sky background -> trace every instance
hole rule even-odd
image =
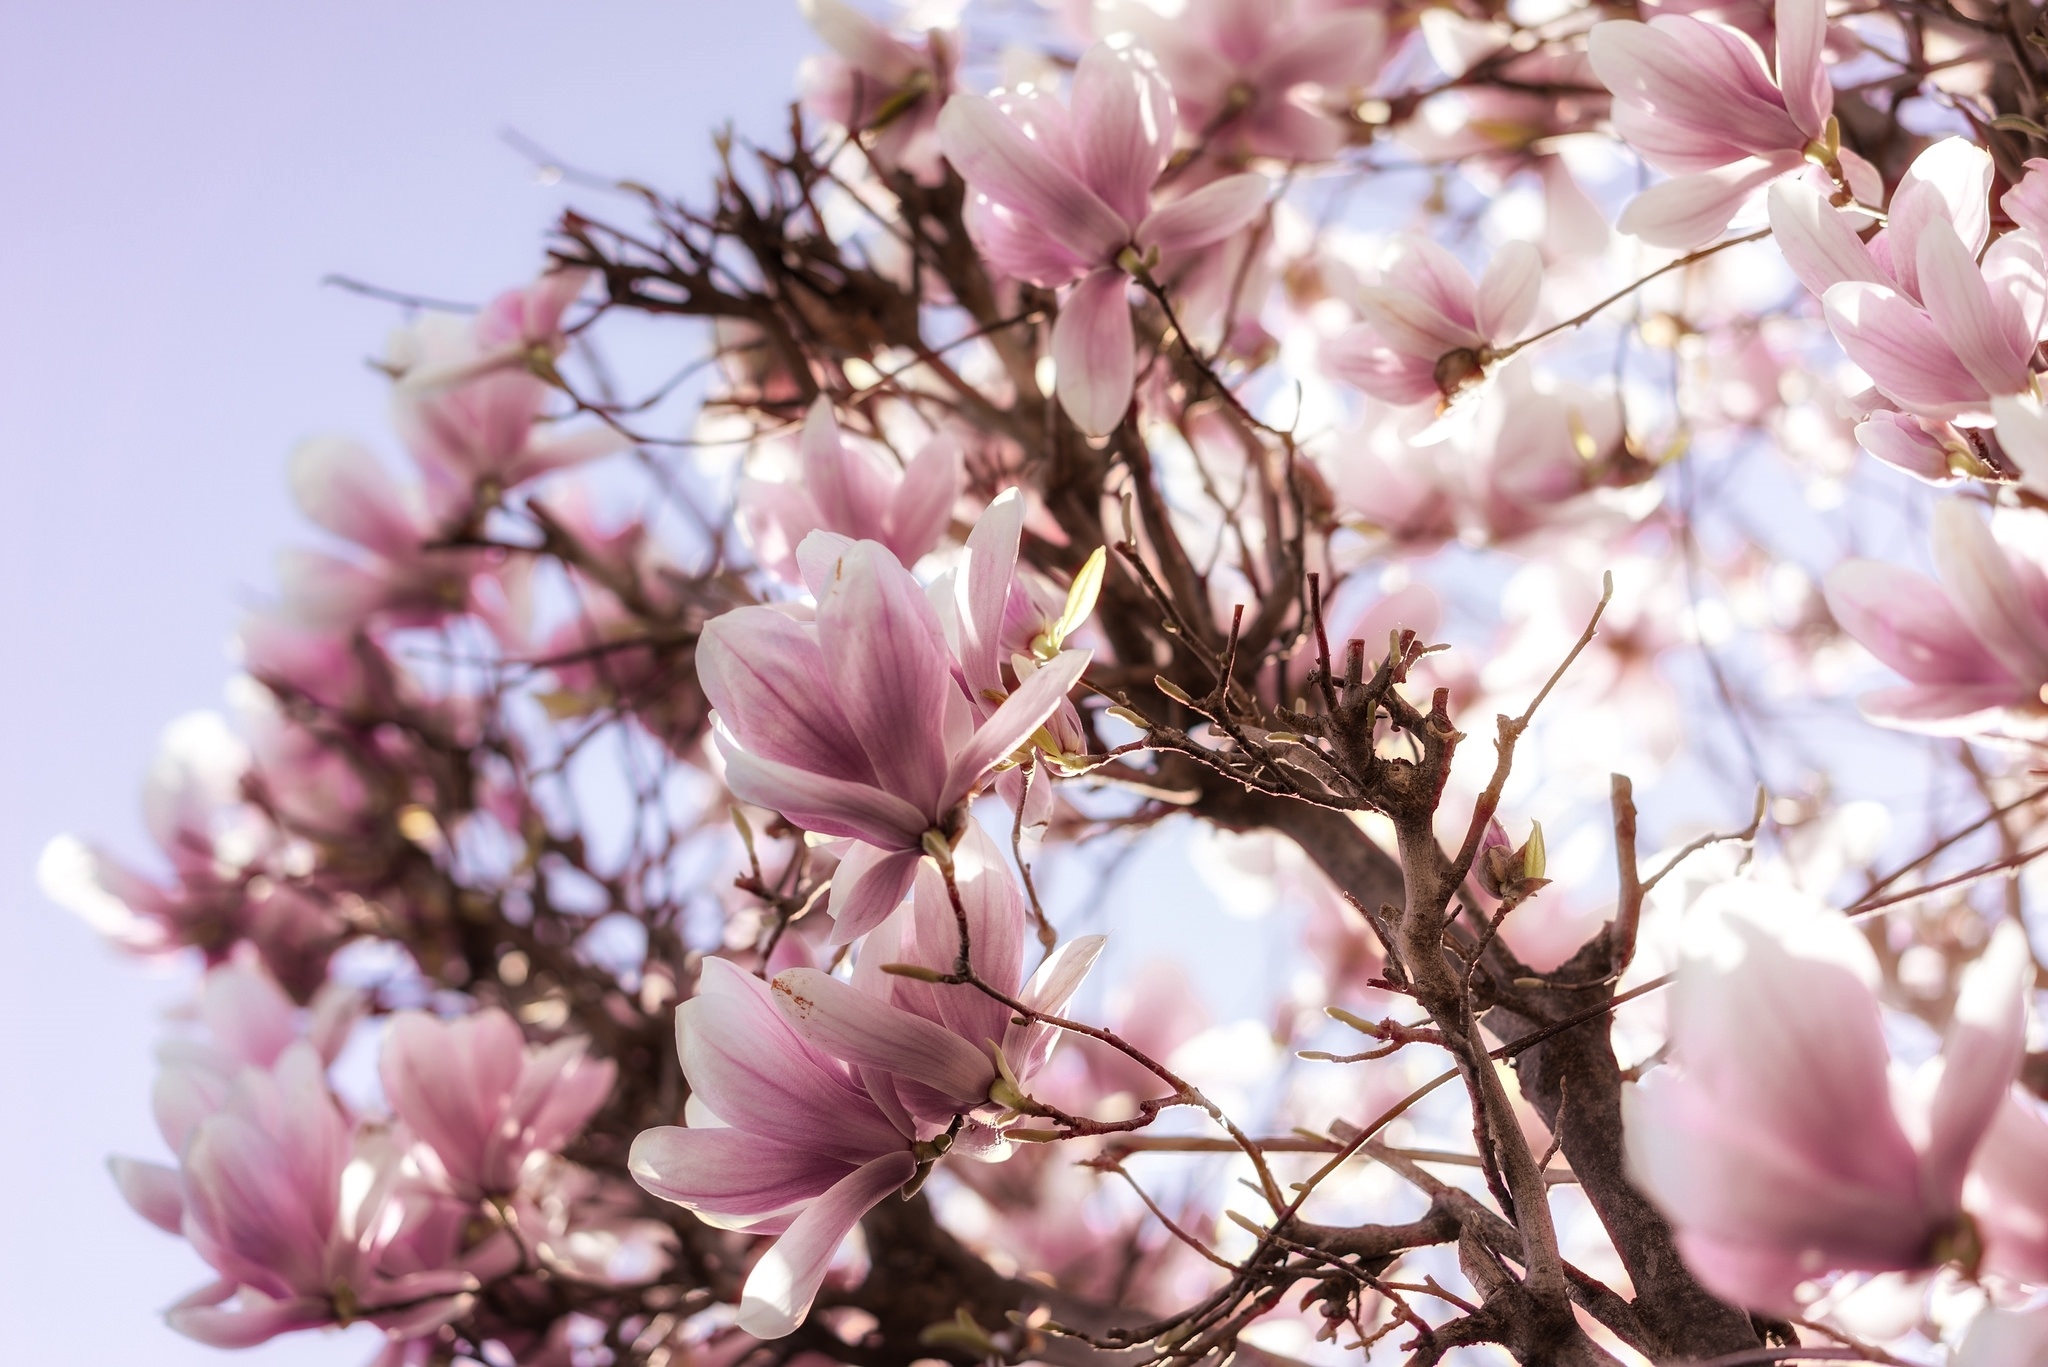
[[[196,1254],[128,1212],[103,1170],[108,1151],[164,1157],[147,1105],[159,1018],[188,980],[119,957],[37,891],[33,865],[49,837],[71,831],[131,858],[146,857],[138,783],[167,721],[220,703],[235,618],[266,591],[276,551],[308,535],[285,495],[284,460],[297,441],[323,431],[355,431],[390,453],[382,380],[365,369],[396,313],[319,283],[332,272],[444,298],[479,301],[538,269],[544,228],[565,202],[499,135],[514,128],[572,164],[693,193],[710,175],[709,130],[728,118],[742,130],[776,130],[800,54],[816,48],[792,1],[353,0],[0,3],[0,585],[0,1111],[0,1337],[8,1361],[67,1367],[363,1363],[375,1350],[375,1331],[295,1336],[231,1358],[170,1333],[160,1309],[209,1278]]]

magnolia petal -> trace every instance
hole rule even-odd
[[[984,1052],[941,1026],[863,992],[818,970],[794,969],[779,975],[771,984],[777,1007],[801,1036],[826,1053],[857,1066],[882,1070],[933,1087],[964,1110],[985,1103],[995,1070]]]
[[[2022,586],[2011,559],[1982,519],[1966,501],[1951,499],[1937,506],[1934,517],[1933,554],[1938,574],[1960,617],[1982,644],[2022,683],[2035,688],[2048,679],[2048,626]]]
[[[905,800],[870,785],[836,779],[750,754],[735,745],[721,728],[714,737],[726,762],[726,786],[737,799],[776,811],[799,828],[824,835],[850,837],[887,849],[916,849],[931,819]]]
[[[632,1144],[627,1169],[640,1186],[660,1198],[694,1210],[699,1209],[727,1218],[764,1216],[819,1196],[851,1171],[847,1162],[731,1128],[696,1129],[657,1127],[640,1132]]]
[[[768,986],[724,959],[706,958],[697,994],[682,1004],[675,1013],[678,1053],[685,1076],[704,1102],[728,1127],[846,1163],[859,1163],[903,1143],[902,1137],[852,1083],[842,1067],[802,1039],[775,1007]]]
[[[1018,214],[1087,262],[1105,265],[1129,239],[1129,225],[1089,187],[1030,138],[999,107],[983,96],[961,93],[949,99],[936,124],[944,153],[970,187]]]
[[[1821,138],[1832,109],[1832,90],[1823,60],[1827,31],[1826,0],[1778,0],[1776,7],[1777,75],[1787,111],[1800,130],[1810,138]]]
[[[887,535],[882,539],[903,564],[912,565],[939,545],[949,529],[954,504],[959,498],[965,473],[959,443],[944,433],[935,435],[908,464],[889,511]]]
[[[1952,1024],[1942,1052],[1942,1069],[1932,1104],[1924,1168],[1929,1196],[1951,1203],[1960,1198],[1965,1171],[2017,1075],[2025,1053],[2026,1008],[2035,970],[2024,929],[2010,919],[1999,925],[1985,951],[1961,977]]]
[[[181,1302],[165,1312],[166,1321],[173,1330],[213,1348],[235,1349],[251,1347],[286,1333],[333,1323],[333,1309],[323,1298],[303,1297],[274,1301],[257,1299],[245,1289],[242,1307],[229,1307],[224,1299],[208,1303]],[[196,1295],[210,1295],[212,1287]]]
[[[1711,170],[1679,176],[1638,194],[1624,209],[1616,227],[1653,245],[1678,250],[1698,247],[1722,233],[1753,190],[1791,169],[1795,163],[1789,159],[1754,159]]]
[[[1097,42],[1084,53],[1074,74],[1071,94],[1074,147],[1082,180],[1130,226],[1145,218],[1153,186],[1171,148],[1175,125],[1172,102],[1147,53],[1141,48],[1116,48]]]
[[[1904,568],[1872,560],[1850,560],[1834,568],[1824,579],[1824,593],[1831,613],[1846,632],[1890,668],[1920,683],[1990,683],[2008,676],[2006,670],[1969,629],[1946,594],[1930,580]]]
[[[1984,407],[1989,395],[1955,353],[1929,316],[1893,289],[1854,280],[1830,287],[1823,296],[1823,309],[1830,327],[1848,357],[1870,375],[1879,389],[1899,405],[1925,416],[1946,418]]]
[[[326,530],[387,557],[400,560],[415,555],[428,535],[415,500],[410,500],[371,450],[347,438],[327,437],[305,442],[291,455],[288,477],[294,498],[309,517]]]
[[[184,1209],[181,1179],[177,1170],[160,1164],[111,1155],[107,1161],[109,1169],[122,1196],[135,1211],[157,1227],[174,1234],[181,1234]]]
[[[907,802],[928,817],[936,815],[947,772],[945,736],[934,722],[944,715],[949,695],[958,691],[939,621],[920,585],[882,544],[861,540],[842,554],[833,581],[820,597],[816,618],[817,637],[827,675],[817,683],[834,694],[856,739],[866,753],[880,789]]]
[[[942,806],[947,810],[970,795],[989,770],[1016,751],[1046,722],[1084,672],[1092,655],[1088,650],[1066,650],[1032,673],[975,732],[969,744],[954,757]]]
[[[1543,267],[1540,252],[1532,243],[1518,241],[1505,244],[1489,263],[1478,284],[1475,307],[1478,331],[1489,341],[1497,344],[1512,341],[1527,328],[1538,306]]]
[[[1014,487],[1004,490],[989,505],[967,538],[967,566],[965,575],[956,583],[960,613],[960,661],[971,690],[1002,689],[1003,681],[1000,673],[1002,628],[1014,578],[1026,509],[1022,493]]]
[[[1773,239],[1796,277],[1817,297],[1842,281],[1857,280],[1887,284],[1847,219],[1814,188],[1799,179],[1787,178],[1773,183],[1766,198]]]
[[[1055,366],[1057,396],[1072,421],[1088,436],[1106,436],[1117,428],[1131,404],[1136,374],[1135,339],[1126,292],[1130,278],[1120,269],[1106,268],[1089,273],[1063,300],[1052,330],[1051,351]]]
[[[1923,226],[1915,258],[1921,298],[1941,337],[1988,394],[2019,393],[2029,388],[2030,363],[2035,344],[2009,300],[2000,301],[1992,292],[1977,264],[1947,221],[1935,218]]]
[[[759,1339],[775,1339],[791,1334],[807,1314],[841,1241],[867,1211],[905,1184],[915,1172],[915,1161],[908,1152],[901,1151],[874,1159],[843,1178],[802,1212],[753,1267],[746,1283],[736,1321],[742,1331]]]
[[[833,878],[828,909],[834,923],[829,945],[846,944],[873,930],[891,914],[909,892],[923,857],[919,850],[884,851],[860,842],[843,857]]]
[[[1220,241],[1251,223],[1265,207],[1269,185],[1265,177],[1248,172],[1222,178],[1152,212],[1137,228],[1137,244],[1142,248],[1155,248],[1168,254],[1189,251]]]

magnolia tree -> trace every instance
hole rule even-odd
[[[384,355],[400,462],[338,437],[295,453],[290,482],[325,546],[285,557],[274,598],[243,625],[230,711],[177,721],[145,786],[153,869],[62,838],[45,855],[45,884],[129,950],[206,965],[193,1007],[160,1048],[158,1154],[112,1160],[121,1193],[212,1270],[168,1321],[223,1349],[368,1320],[397,1364],[1051,1363],[1063,1367],[1340,1362],[2048,1364],[2048,1053],[2029,1053],[2048,737],[2048,159],[2048,23],[2024,0],[1671,0],[1662,6],[1217,0],[918,19],[806,0],[824,45],[778,138],[717,141],[720,175],[699,194],[586,176],[533,281],[466,315],[409,302]]]

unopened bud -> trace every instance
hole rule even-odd
[[[1194,699],[1178,686],[1163,676],[1155,676],[1154,683],[1159,692],[1181,705],[1192,708],[1196,706]]]
[[[881,970],[884,974],[931,983],[945,983],[951,981],[950,975],[925,966],[907,963],[889,963],[882,965]]]

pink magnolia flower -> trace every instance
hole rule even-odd
[[[799,559],[818,606],[811,622],[777,607],[749,606],[725,614],[706,625],[698,649],[699,678],[717,713],[717,742],[725,758],[727,786],[738,799],[773,809],[804,830],[861,841],[843,858],[833,883],[834,942],[845,942],[873,928],[908,892],[929,831],[948,838],[960,829],[965,801],[1047,721],[1088,663],[1087,651],[1063,651],[1044,664],[978,726],[934,611],[916,581],[881,544],[813,533],[799,549]]]
[[[513,1194],[535,1161],[558,1150],[579,1131],[610,1094],[617,1067],[611,1060],[587,1058],[585,1040],[571,1038],[529,1048],[517,1022],[502,1010],[488,1009],[450,1022],[416,1011],[398,1013],[391,1021],[380,1061],[385,1096],[399,1119],[432,1150],[452,1192],[467,1199]]]
[[[166,1040],[158,1049],[160,1070],[152,1091],[152,1110],[160,1132],[173,1153],[182,1153],[198,1125],[227,1106],[240,1076],[246,1069],[271,1070],[290,1047],[302,1041],[310,1043],[323,1064],[334,1060],[363,1006],[360,994],[330,983],[319,992],[305,1018],[271,975],[252,963],[229,961],[209,970],[201,986],[196,1011],[202,1032]],[[182,1187],[176,1167],[113,1155],[108,1165],[122,1195],[141,1216],[171,1233],[181,1232],[184,1216]]]
[[[1832,160],[1858,189],[1880,190],[1867,164],[1839,147],[1832,131],[1832,92],[1823,62],[1827,25],[1825,0],[1778,0],[1775,75],[1753,38],[1730,25],[1672,13],[1649,20],[1598,23],[1590,33],[1589,54],[1594,73],[1615,96],[1612,117],[1616,132],[1654,166],[1675,178],[1638,195],[1624,211],[1618,227],[1658,246],[1693,247],[1720,233],[1752,190],[1797,169],[1813,154]]]
[[[1951,500],[1935,509],[1933,550],[1939,585],[1912,571],[1873,560],[1850,560],[1832,570],[1825,580],[1826,603],[1843,630],[1910,682],[1865,696],[1860,704],[1866,716],[1883,724],[1940,734],[1968,734],[1996,726],[2031,728],[2040,724],[2042,686],[2048,685],[2048,575],[2037,556],[2001,542],[1966,503]]]
[[[1926,418],[1983,424],[1995,398],[2031,392],[2033,355],[2048,329],[2048,263],[2032,231],[2007,232],[1986,250],[1990,227],[1988,197],[1992,171],[1989,155],[1961,138],[1938,142],[1918,157],[1894,194],[1886,228],[1864,244],[1846,219],[1810,187],[1787,182],[1772,188],[1770,212],[1774,235],[1796,275],[1822,298],[1828,323],[1844,350],[1899,407]]]
[[[449,501],[466,507],[477,497],[493,502],[500,492],[556,470],[622,449],[628,443],[616,430],[602,425],[558,434],[543,413],[552,389],[547,378],[567,344],[561,316],[589,282],[590,273],[561,271],[546,275],[529,287],[502,294],[472,320],[437,313],[394,335],[385,364],[396,377],[394,422],[430,483]]]
[[[1951,486],[1966,478],[1984,478],[2001,474],[1983,428],[1966,427],[1889,410],[1877,410],[1854,428],[1857,445],[1878,459],[1926,483],[1941,487]],[[1993,400],[1994,413],[2007,400]],[[2001,431],[2008,426],[2001,417]]]
[[[1090,435],[1106,435],[1123,420],[1135,385],[1135,339],[1125,291],[1149,252],[1187,253],[1216,244],[1250,222],[1263,207],[1267,182],[1249,173],[1226,177],[1155,210],[1152,191],[1172,149],[1176,120],[1172,95],[1145,53],[1097,43],[1084,54],[1074,75],[1071,109],[1028,87],[991,98],[962,93],[949,100],[937,124],[942,148],[976,197],[967,220],[979,249],[1000,272],[1050,288],[1080,281],[1064,298],[1051,338],[1058,399],[1077,426]]]
[[[905,467],[892,468],[892,459],[843,437],[827,397],[820,395],[808,413],[800,440],[802,479],[786,482],[741,479],[737,492],[738,522],[763,564],[785,580],[801,580],[795,550],[810,532],[822,529],[856,539],[881,542],[906,566],[914,564],[944,539],[964,475],[958,444],[944,433],[934,436]]]
[[[463,612],[470,599],[469,583],[484,566],[476,551],[428,548],[443,536],[449,517],[432,512],[421,489],[397,484],[372,452],[356,442],[341,438],[310,441],[298,449],[291,462],[291,485],[299,506],[317,525],[359,548],[359,558],[345,559],[322,552],[295,550],[281,558],[282,611],[294,622],[313,628],[354,628],[376,614],[399,626],[429,626]]]
[[[807,1313],[839,1244],[864,1213],[905,1185],[936,1153],[915,1151],[912,1127],[892,1117],[863,1089],[850,1069],[806,1041],[774,1005],[769,987],[722,958],[706,958],[696,993],[676,1013],[678,1052],[691,1091],[686,1125],[643,1130],[633,1143],[628,1168],[641,1186],[715,1224],[781,1236],[757,1261],[744,1287],[738,1326],[759,1339],[790,1334]]]
[[[806,1041],[853,1067],[871,1097],[925,1139],[947,1127],[956,1115],[972,1118],[959,1142],[981,1151],[1004,1151],[998,1130],[1015,1113],[991,1092],[1001,1078],[1025,1088],[1049,1057],[1057,1033],[1046,1024],[1018,1024],[1004,1003],[969,985],[931,983],[886,973],[883,965],[902,962],[948,974],[955,969],[960,947],[959,923],[940,870],[928,863],[919,869],[909,914],[891,916],[865,940],[851,984],[810,967],[786,970],[771,983],[778,1008]],[[1048,958],[1027,986],[1023,977],[1026,901],[994,842],[978,825],[971,822],[953,853],[954,874],[968,925],[970,959],[979,977],[993,988],[1037,1010],[1058,1013],[1077,989],[1105,942],[1102,936],[1079,937]]]
[[[1323,367],[1334,376],[1386,402],[1404,404],[1448,398],[1482,375],[1494,348],[1513,342],[1527,329],[1538,305],[1542,266],[1540,254],[1529,243],[1508,243],[1495,255],[1477,284],[1459,261],[1440,245],[1418,236],[1404,235],[1389,247],[1376,283],[1361,287],[1359,305],[1362,321],[1324,344]]]
[[[386,1217],[398,1154],[360,1140],[328,1091],[319,1057],[310,1044],[288,1045],[272,1069],[244,1068],[222,1110],[197,1124],[181,1156],[185,1236],[220,1274],[219,1280],[182,1300],[167,1313],[172,1328],[216,1347],[244,1347],[295,1329],[368,1318],[399,1337],[424,1332],[466,1313],[476,1281],[468,1271],[445,1267],[390,1277],[378,1266],[385,1251],[403,1234],[402,1221]]]
[[[2001,925],[1983,959],[1967,973],[1926,1113],[1902,1116],[1895,1102],[1881,1015],[1874,989],[1880,975],[1871,948],[1846,920],[1786,889],[1735,881],[1709,891],[1693,908],[1671,1011],[1672,1065],[1655,1071],[1624,1097],[1625,1142],[1631,1175],[1673,1222],[1682,1254],[1709,1289],[1751,1309],[1796,1313],[1798,1286],[1837,1270],[1910,1271],[1936,1266],[1967,1244],[1961,1202],[1966,1169],[2017,1072],[2024,1044],[2025,993],[2033,972],[2023,936],[2015,924]]]
[[[920,45],[905,41],[842,0],[799,0],[803,16],[832,50],[829,55],[807,58],[800,69],[799,82],[805,105],[817,116],[848,129],[869,134],[869,150],[881,168],[904,170],[923,183],[936,185],[944,176],[936,135],[937,116],[950,91],[955,58],[952,42],[938,30],[927,34]]]
[[[1179,121],[1205,149],[1227,156],[1263,156],[1292,161],[1320,161],[1335,155],[1347,141],[1348,125],[1341,111],[1318,106],[1307,92],[1316,87],[1334,92],[1340,99],[1371,81],[1386,56],[1386,20],[1373,10],[1322,10],[1296,6],[1292,0],[1195,0],[1172,18],[1137,3],[1125,6],[1116,19],[1154,54],[1175,95]]]

